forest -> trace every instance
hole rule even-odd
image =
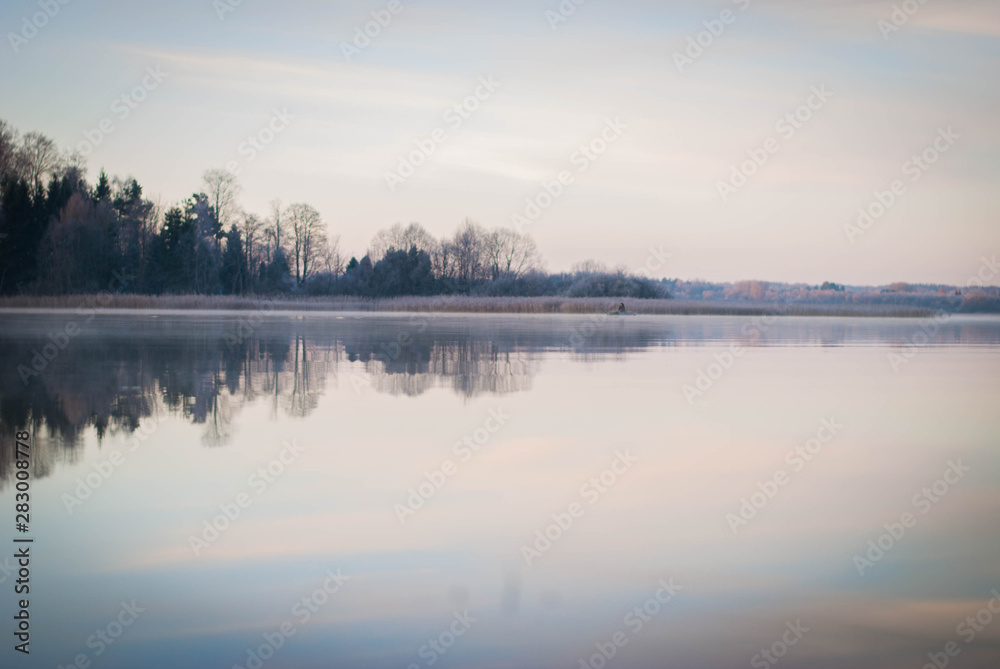
[[[58,295],[107,291],[155,295],[174,294],[227,295],[348,295],[366,297],[455,294],[493,296],[670,297],[662,282],[629,273],[623,266],[610,270],[592,261],[581,263],[571,273],[547,274],[532,237],[506,227],[489,229],[470,219],[463,220],[454,235],[438,240],[419,223],[397,224],[377,232],[365,253],[347,257],[317,210],[307,203],[284,204],[275,198],[266,214],[247,212],[238,205],[242,187],[233,175],[224,169],[209,169],[202,175],[201,190],[182,201],[163,206],[149,199],[136,178],[111,176],[101,170],[93,184],[87,181],[86,166],[79,155],[60,150],[53,141],[39,132],[22,133],[0,119],[0,295]]]
[[[487,228],[467,217],[450,237],[436,238],[421,223],[395,224],[376,232],[364,253],[346,254],[316,208],[306,203],[285,204],[274,198],[265,214],[245,211],[240,205],[241,185],[230,171],[213,168],[203,172],[200,191],[181,201],[164,205],[150,198],[136,178],[110,176],[102,169],[90,184],[86,165],[80,154],[60,150],[52,140],[39,132],[21,133],[0,118],[0,298],[24,300],[106,293],[159,296],[188,295],[287,298],[337,296],[369,300],[405,296],[453,296],[540,298],[655,298],[697,302],[799,303],[972,312],[1000,312],[995,255],[970,268],[970,280],[963,285],[892,283],[882,286],[853,286],[828,281],[814,285],[753,280],[732,282],[651,278],[621,265],[611,268],[595,260],[578,261],[569,272],[548,273],[532,237],[507,227]]]

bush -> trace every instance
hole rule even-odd
[[[660,283],[644,277],[639,277],[621,273],[578,273],[575,279],[565,294],[570,297],[617,297],[640,298],[669,298],[669,295]]]

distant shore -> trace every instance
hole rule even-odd
[[[609,312],[623,300],[629,312],[651,315],[736,315],[840,316],[917,318],[932,316],[936,310],[902,305],[845,304],[712,301],[656,299],[537,297],[416,296],[379,299],[340,297],[295,297],[168,295],[105,294],[96,295],[10,296],[0,298],[0,311],[15,309],[81,309],[179,310],[343,311],[543,314],[600,314]]]

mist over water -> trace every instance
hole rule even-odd
[[[922,667],[950,641],[960,650],[954,665],[972,669],[996,667],[1000,620],[961,629],[963,621],[988,606],[999,585],[1000,454],[1000,318],[956,316],[941,320],[845,318],[507,316],[408,314],[103,313],[93,318],[67,313],[5,313],[0,321],[0,504],[13,507],[12,433],[29,429],[35,451],[33,476],[35,666],[69,665],[80,652],[103,667],[249,666],[255,656],[271,667],[447,667]],[[145,610],[101,652],[87,641],[132,601]],[[79,333],[45,351],[70,320],[79,324]]]

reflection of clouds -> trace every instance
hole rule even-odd
[[[685,403],[678,386],[713,355],[714,347],[665,344],[726,341],[741,319],[687,325],[680,319],[638,319],[586,348],[598,363],[584,366],[567,342],[572,319],[451,319],[389,360],[374,357],[398,332],[390,318],[378,317],[383,335],[317,318],[294,324],[266,321],[240,354],[213,351],[195,359],[176,342],[139,341],[134,350],[162,348],[166,359],[119,360],[118,368],[138,367],[152,380],[146,390],[118,390],[123,415],[164,406],[163,389],[172,389],[173,414],[88,507],[51,535],[53,553],[73,547],[73,531],[117,538],[116,545],[95,544],[64,568],[73,616],[104,595],[103,584],[126,582],[157,590],[161,621],[146,637],[178,642],[242,648],[280,621],[329,566],[341,566],[354,580],[309,623],[314,632],[295,639],[296,652],[310,659],[340,655],[359,668],[378,651],[387,666],[405,666],[418,646],[460,607],[483,613],[484,622],[450,660],[464,666],[497,666],[495,649],[511,650],[509,666],[567,666],[622,626],[623,614],[650,598],[660,578],[674,577],[683,590],[613,661],[621,669],[669,665],[685,669],[747,665],[752,654],[778,638],[786,622],[800,619],[812,629],[781,663],[788,667],[910,667],[980,607],[1000,581],[1000,540],[990,524],[1000,503],[995,481],[996,350],[938,348],[901,376],[885,365],[885,348],[845,346],[821,349],[769,345],[747,353],[696,411]],[[186,539],[244,486],[248,472],[269,459],[286,431],[296,432],[309,451],[197,558]],[[939,477],[948,459],[960,456],[975,468],[866,575],[859,578],[850,557],[909,506],[913,494]],[[583,515],[548,554],[530,569],[520,567],[518,547],[571,501],[581,501],[580,486],[608,466],[616,449],[632,448],[640,461]],[[723,519],[799,446],[832,414],[845,424],[842,431],[736,537]],[[225,450],[189,447],[178,457],[177,429],[190,436],[192,416],[224,413],[204,401],[195,412],[186,393],[225,396],[230,424],[243,428]],[[446,458],[457,461],[459,471],[403,526],[391,507]],[[772,343],[816,338],[879,343],[872,329],[842,335],[825,321],[777,324],[766,333]],[[511,418],[471,459],[459,462],[451,447],[498,406]],[[378,383],[413,381],[421,396],[356,391],[347,377],[365,373]],[[455,379],[468,388],[511,388],[475,377],[534,377],[530,392],[456,392]],[[969,649],[960,658],[969,669],[994,669]],[[1000,619],[980,639],[996,643]],[[55,473],[66,484],[84,467]]]

